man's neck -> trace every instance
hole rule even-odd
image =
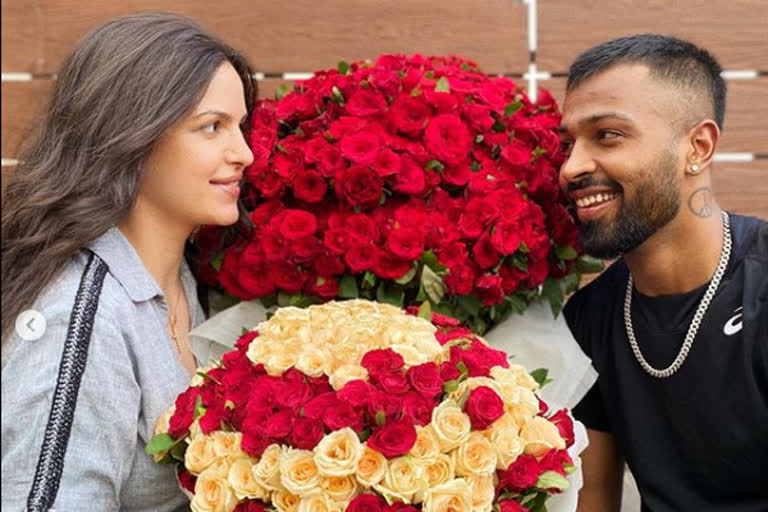
[[[681,294],[695,289],[707,283],[713,276],[721,254],[723,239],[722,213],[715,204],[710,216],[703,218],[682,211],[678,216],[634,250],[623,256],[632,275],[636,289],[644,295],[653,296]]]
[[[180,267],[184,256],[185,243],[192,230],[170,224],[163,215],[154,214],[145,208],[134,208],[118,227],[134,248],[147,269],[154,278],[166,296],[177,291],[180,285],[179,278]]]

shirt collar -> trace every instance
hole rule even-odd
[[[109,271],[125,290],[134,302],[146,301],[163,294],[160,287],[148,271],[134,248],[117,227],[113,227],[90,244],[89,249],[99,256],[109,267]]]

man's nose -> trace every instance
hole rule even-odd
[[[581,145],[575,142],[567,159],[562,166],[560,172],[560,185],[564,190],[568,183],[578,181],[595,172],[596,168],[596,164],[594,159],[588,151]]]

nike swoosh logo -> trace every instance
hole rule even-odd
[[[731,336],[737,333],[742,330],[743,326],[742,317],[742,313],[740,312],[744,307],[740,307],[733,311],[738,314],[736,314],[726,322],[724,326],[723,331],[727,336]]]

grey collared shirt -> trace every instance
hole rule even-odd
[[[109,267],[100,297],[85,369],[81,384],[55,508],[57,512],[82,511],[166,511],[187,509],[188,501],[179,490],[173,466],[156,464],[144,452],[145,445],[151,439],[156,421],[187,386],[191,377],[178,359],[167,330],[167,304],[159,286],[146,269],[135,250],[118,229],[113,228],[96,240],[90,247]],[[2,343],[2,511],[24,511],[41,448],[75,296],[88,258],[88,251],[80,251],[31,307],[43,314],[47,322],[46,332],[37,341],[24,341],[15,332]],[[182,277],[193,326],[201,323],[205,317],[197,299],[195,281],[185,263],[182,268]]]

